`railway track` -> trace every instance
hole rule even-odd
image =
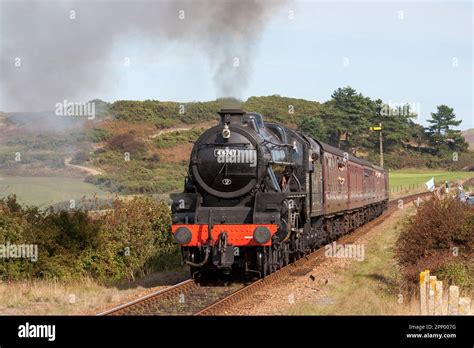
[[[138,315],[192,315],[197,312],[217,301],[244,287],[246,285],[237,283],[231,284],[213,284],[205,285],[199,284],[191,279],[182,282],[164,289],[154,292],[101,313],[99,315],[115,316]]]
[[[132,315],[195,315],[199,316],[212,315],[218,315],[224,313],[227,308],[234,306],[239,302],[260,290],[273,284],[289,276],[302,276],[308,273],[316,266],[324,260],[325,249],[324,245],[310,254],[279,270],[262,279],[253,282],[248,285],[238,283],[205,285],[199,284],[191,279],[182,282],[162,290],[157,291],[99,314],[111,316]],[[376,226],[381,224],[397,209],[401,201],[405,204],[426,196],[432,193],[424,193],[420,194],[413,194],[390,201],[388,209],[384,214],[353,231],[353,232],[338,239],[338,243],[348,244],[353,242]]]

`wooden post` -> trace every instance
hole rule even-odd
[[[380,131],[380,139],[379,143],[380,151],[380,166],[383,167],[384,165],[383,149],[383,145],[382,128],[382,123],[379,123]]]
[[[435,292],[435,296],[434,300],[435,302],[434,306],[435,306],[434,310],[434,314],[437,315],[442,315],[443,305],[443,285],[442,281],[436,281]]]
[[[459,298],[459,314],[462,315],[470,315],[471,299],[467,297],[461,297],[463,298]]]
[[[426,272],[430,272],[428,271],[424,271],[420,273],[420,280],[419,278],[420,286],[420,314],[423,315],[427,315],[427,302],[426,289],[427,291],[426,282]]]
[[[448,315],[458,315],[459,313],[459,308],[458,310],[459,302],[459,287],[457,286],[452,285],[449,287],[448,304]]]
[[[437,280],[436,276],[430,276],[429,278],[428,291],[428,315],[434,315],[435,313],[435,296],[436,284]]]

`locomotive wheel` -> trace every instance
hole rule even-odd
[[[282,246],[272,246],[272,270],[273,272],[278,270],[282,268],[283,266],[283,259]]]
[[[289,245],[288,243],[284,243],[283,246],[282,256],[283,266],[287,266],[288,265],[290,260],[289,253]]]
[[[275,247],[276,246],[271,246],[270,249],[271,256],[271,260],[270,265],[271,265],[270,269],[271,273],[275,272],[277,269],[277,264],[276,266],[277,260],[277,251]]]
[[[326,225],[326,229],[325,227],[326,235],[326,243],[329,243],[333,241],[333,227],[332,220],[327,220],[325,221]]]
[[[276,271],[280,268],[280,263],[279,265],[280,260],[279,255],[279,251],[277,247],[275,246],[271,246],[270,248],[269,246],[270,260],[270,273],[272,273]]]
[[[196,252],[194,251],[190,251],[189,257],[191,262],[197,263],[199,258],[199,257],[196,256]],[[192,279],[194,277],[194,273],[198,271],[199,269],[199,268],[192,266],[190,266],[190,274]]]
[[[350,217],[346,215],[344,218],[343,227],[343,234],[345,234],[349,233],[350,229]]]
[[[268,260],[269,274],[274,272],[275,268],[274,261],[274,247],[272,246],[270,247],[268,247]]]
[[[258,270],[260,273],[262,278],[266,277],[270,272],[269,271],[269,256],[266,247],[262,247],[257,253],[257,266]]]

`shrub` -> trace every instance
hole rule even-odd
[[[128,152],[135,155],[139,155],[143,154],[146,150],[146,146],[144,142],[133,134],[129,133],[123,133],[115,136],[110,139],[108,143],[109,147],[114,150],[124,153],[124,152]]]
[[[87,140],[88,140],[94,143],[105,141],[111,138],[111,134],[108,130],[101,128],[92,128],[87,131],[86,136]]]
[[[92,274],[101,279],[133,279],[137,275],[144,275],[148,270],[153,269],[153,264],[164,256],[173,253],[176,247],[173,243],[170,230],[171,220],[169,209],[167,205],[161,202],[157,202],[150,198],[144,197],[138,197],[128,201],[116,200],[113,205],[113,209],[103,217],[103,224],[99,240],[101,247],[100,251],[92,253],[87,249],[81,258],[86,261]]]
[[[72,164],[81,164],[90,160],[90,156],[88,152],[86,151],[78,151],[73,157],[71,161]]]
[[[193,129],[182,131],[178,131],[164,134],[156,138],[156,146],[159,148],[169,148],[181,144],[187,143],[191,141],[196,141],[199,137],[205,130],[204,128],[191,128]]]
[[[416,287],[420,270],[428,269],[442,280],[474,288],[474,278],[465,276],[473,269],[474,247],[474,208],[449,197],[444,199],[434,197],[418,206],[416,215],[410,217],[404,225],[396,246],[396,254],[403,271],[404,284],[407,289],[412,290]]]
[[[156,201],[147,197],[138,197],[128,201],[114,200],[110,209],[101,214],[92,214],[85,210],[56,211],[52,209],[42,211],[32,207],[22,208],[16,201],[15,196],[0,201],[0,244],[36,244],[38,248],[38,258],[36,262],[23,259],[7,259],[0,262],[0,280],[37,278],[58,279],[70,279],[85,276],[91,276],[105,283],[118,280],[132,280],[138,275],[143,275],[175,262],[177,249],[172,240],[170,229],[171,220],[169,208],[166,203]]]

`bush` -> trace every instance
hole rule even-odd
[[[154,269],[154,264],[161,258],[174,252],[176,247],[173,243],[170,229],[171,221],[169,209],[166,204],[157,202],[150,198],[142,197],[127,201],[116,200],[113,205],[113,209],[102,218],[103,224],[99,240],[102,249],[92,254],[88,249],[80,258],[90,267],[86,267],[93,275],[100,279],[133,279],[137,275],[143,275]]]
[[[90,160],[90,156],[88,152],[86,151],[78,151],[73,157],[71,161],[71,164],[81,164],[86,162]]]
[[[132,280],[138,275],[143,275],[168,265],[168,258],[175,264],[177,247],[173,243],[170,231],[171,217],[167,204],[145,197],[138,197],[128,201],[115,200],[110,208],[101,214],[93,214],[85,210],[56,211],[52,209],[43,211],[30,207],[23,208],[16,203],[16,197],[12,196],[4,200],[0,200],[0,244],[33,244],[38,246],[38,258],[36,262],[23,259],[5,259],[0,264],[0,280],[37,278],[56,279],[69,279],[90,276],[102,282],[121,280]]]
[[[403,271],[404,285],[409,290],[414,290],[418,283],[419,272],[423,270],[428,269],[442,280],[472,288],[474,287],[474,278],[466,276],[472,274],[474,255],[474,208],[449,197],[444,199],[434,197],[418,206],[416,215],[410,217],[404,226],[396,246],[396,254]]]
[[[146,146],[144,142],[133,134],[129,133],[123,133],[115,136],[109,140],[108,144],[110,149],[124,153],[129,152],[130,154],[139,155],[143,154],[146,150]]]
[[[184,131],[179,131],[163,134],[156,138],[156,146],[159,148],[170,148],[179,144],[183,144],[192,141],[196,141],[199,137],[205,130],[204,128],[194,128]]]
[[[111,138],[111,134],[108,130],[101,128],[92,128],[87,131],[86,136],[87,140],[88,140],[94,143],[105,141]]]
[[[144,122],[153,122],[159,129],[164,128],[168,128],[176,125],[176,121],[188,124],[191,124],[218,118],[216,113],[219,109],[218,101],[184,103],[174,102],[164,102],[156,100],[134,101],[129,101],[123,100],[112,103],[111,111],[117,119],[135,123]]]

